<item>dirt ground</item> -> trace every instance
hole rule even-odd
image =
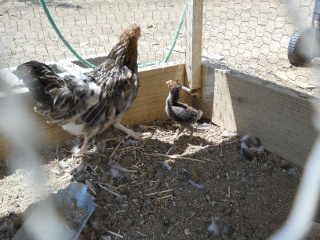
[[[39,168],[25,168],[12,171],[2,161],[0,176],[1,207],[0,212],[0,239],[10,239],[21,226],[27,217],[28,206],[42,199],[49,193],[65,187],[72,181],[89,184],[89,192],[95,197],[95,201],[99,206],[93,213],[82,234],[81,239],[164,239],[266,239],[280,227],[288,215],[301,175],[301,169],[271,153],[265,152],[251,161],[243,159],[240,154],[239,137],[215,125],[203,122],[198,124],[193,139],[189,140],[189,132],[185,132],[176,140],[175,135],[176,127],[171,121],[155,122],[134,127],[138,131],[147,131],[153,133],[151,138],[138,142],[130,140],[123,141],[124,135],[116,129],[92,140],[91,148],[95,153],[82,157],[76,157],[69,154],[74,142],[70,142],[42,152],[42,166],[44,173],[45,184],[34,181],[34,177],[39,175]]]

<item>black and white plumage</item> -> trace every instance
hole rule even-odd
[[[179,125],[179,130],[176,137],[178,137],[181,132],[186,128],[191,131],[190,136],[191,139],[193,134],[194,129],[193,124],[194,124],[202,117],[203,113],[201,110],[196,110],[196,109],[192,107],[187,105],[188,104],[178,102],[179,98],[179,86],[177,82],[175,81],[170,80],[166,82],[168,86],[169,90],[169,94],[166,100],[166,105],[165,110],[169,118],[171,119]]]
[[[140,26],[135,22],[127,27],[116,45],[112,48],[105,61],[87,74],[86,79],[78,79],[71,75],[59,76],[46,64],[35,61],[26,62],[18,67],[15,73],[26,85],[36,101],[35,111],[50,118],[52,123],[59,125],[65,130],[76,136],[81,136],[85,139],[79,153],[86,153],[89,139],[105,130],[112,125],[128,134],[128,136],[137,139],[141,138],[143,134],[135,132],[127,128],[120,124],[121,118],[130,107],[137,95],[139,87],[139,82],[137,60],[138,53],[137,48],[138,42],[141,32]]]
[[[240,140],[240,153],[243,158],[250,161],[255,160],[253,159],[257,156],[260,156],[264,151],[264,147],[261,142],[261,140],[257,137],[254,138],[254,140],[250,140],[252,139],[248,136],[250,135],[244,135]]]

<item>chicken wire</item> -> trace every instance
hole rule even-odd
[[[223,0],[204,0],[203,23],[202,54],[205,59],[213,60],[223,67],[239,71],[254,76],[306,93],[318,95],[318,84],[315,79],[316,74],[311,67],[295,67],[290,65],[287,56],[288,46],[291,36],[295,31],[304,27],[310,28],[314,5],[314,0],[281,1],[275,0],[237,0],[233,1]],[[161,0],[157,1],[109,0],[46,0],[48,8],[59,29],[66,39],[79,55],[86,59],[96,55],[105,56],[114,45],[125,27],[134,20],[140,23],[142,30],[142,36],[139,42],[139,56],[138,60],[141,66],[153,66],[163,62],[173,41],[186,1],[182,0],[170,1]],[[50,24],[43,9],[37,0],[2,0],[0,4],[0,49],[2,53],[0,57],[0,69],[13,67],[30,60],[36,60],[44,62],[60,61],[75,58],[71,52],[63,43]],[[173,63],[185,63],[186,42],[185,25],[183,25],[177,39],[176,45],[169,59]],[[1,74],[6,78],[9,70],[1,70]]]
[[[312,69],[291,67],[287,59],[287,47],[292,33],[298,28],[310,25],[314,2],[309,0],[302,2],[294,15],[289,11],[290,7],[286,3],[278,1],[248,1],[244,0],[228,1],[204,1],[203,56],[227,67],[289,87],[312,93],[313,87]],[[139,47],[139,59],[140,63],[163,61],[174,36],[183,9],[184,1],[164,2],[141,1],[137,3],[133,1],[87,1],[83,0],[63,1],[54,1],[47,1],[49,9],[60,29],[70,43],[81,56],[88,57],[95,54],[102,54],[107,53],[116,41],[124,28],[135,19],[142,25],[143,34]],[[0,46],[2,53],[0,57],[0,68],[13,67],[31,59],[47,62],[73,58],[72,54],[62,43],[50,25],[41,7],[37,1],[2,1],[0,5]],[[313,181],[309,182],[308,186],[313,186],[306,195],[311,199],[317,199],[310,197],[313,193],[317,193],[319,168],[315,167],[318,161],[310,160],[307,167],[314,170]],[[16,119],[11,110],[22,104],[13,104],[2,107],[8,110],[8,114],[1,114],[9,119]],[[178,41],[176,50],[184,47],[184,29],[182,28]],[[178,62],[184,60],[184,55],[175,51],[170,59]],[[319,153],[319,138],[310,158],[317,160]],[[298,214],[293,214],[296,218],[310,220],[309,216]],[[303,229],[304,225],[299,224],[293,227]],[[319,123],[319,111],[314,123]],[[299,21],[293,20],[293,16],[299,17]],[[297,202],[301,206],[306,206],[304,202]],[[20,136],[13,140],[19,143]],[[305,178],[312,175],[304,174]]]
[[[139,41],[139,63],[148,65],[157,62],[161,62],[165,59],[175,35],[184,6],[184,1],[166,1],[160,0],[146,1],[121,0],[45,0],[46,4],[58,28],[64,37],[81,57],[86,59],[96,55],[106,55],[115,44],[125,28],[135,20],[140,24],[142,29],[142,36]],[[75,58],[58,36],[50,24],[40,3],[36,0],[6,0],[0,2],[0,48],[2,52],[0,59],[0,69],[13,67],[30,60],[35,60],[43,62],[58,61]],[[184,59],[181,53],[173,52],[169,60],[178,62]],[[177,40],[177,44],[184,45],[184,27]]]
[[[226,67],[235,70],[273,82],[283,86],[292,88],[305,93],[317,94],[316,88],[318,84],[313,80],[313,68],[307,67],[294,67],[289,64],[287,53],[289,42],[293,33],[297,30],[305,27],[310,28],[315,2],[312,0],[285,1],[273,0],[237,0],[233,1],[223,0],[204,0],[203,56],[217,60]]]

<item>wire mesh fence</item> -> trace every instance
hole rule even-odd
[[[220,0],[204,0],[203,31],[203,56],[208,59],[213,60],[228,68],[274,82],[283,86],[289,87],[305,93],[318,94],[316,78],[317,72],[311,67],[294,67],[289,64],[287,54],[289,42],[293,33],[298,29],[310,27],[315,2],[311,0],[299,1],[284,1],[270,0],[256,1],[238,0],[234,1]],[[139,63],[145,65],[162,62],[165,58],[173,41],[186,2],[184,0],[168,1],[164,0],[154,1],[82,0],[46,0],[48,9],[62,34],[79,55],[88,58],[94,55],[106,55],[115,43],[125,27],[134,20],[138,21],[142,28],[142,37],[139,44]],[[43,9],[37,0],[19,1],[7,0],[0,3],[0,48],[2,52],[0,59],[0,69],[14,67],[31,59],[45,62],[59,61],[75,57],[59,38],[49,22]],[[185,27],[182,27],[177,40],[175,48],[169,60],[178,63],[185,62],[186,40]],[[2,75],[6,76],[6,71],[2,71]]]
[[[293,88],[306,93],[317,94],[316,90],[317,84],[315,77],[317,73],[314,68],[302,68],[290,66],[287,57],[288,44],[294,31],[303,27],[309,27],[313,11],[314,1],[308,0],[301,2],[295,6],[276,0],[267,1],[235,0],[237,1],[217,0],[212,1],[206,0],[204,4],[203,55],[206,59],[212,60],[225,67],[265,79],[287,87]],[[136,1],[54,0],[47,0],[48,7],[53,17],[64,36],[82,57],[87,58],[93,55],[105,55],[110,50],[125,27],[135,19],[142,25],[143,33],[139,47],[139,63],[161,62],[165,57],[172,42],[186,1]],[[43,10],[37,1],[23,1],[5,0],[0,3],[0,49],[2,53],[0,57],[0,68],[10,68],[32,59],[45,62],[66,60],[74,57],[70,51],[65,47],[50,25]],[[177,63],[184,62],[185,36],[184,28],[182,28],[175,49],[170,59]],[[9,71],[5,69],[0,77],[6,77]]]
[[[46,4],[58,28],[64,37],[81,57],[88,58],[94,55],[106,55],[115,44],[124,29],[135,20],[142,26],[142,36],[139,42],[139,62],[143,63],[163,61],[174,37],[184,5],[184,1],[134,1],[74,0],[70,1],[60,0],[47,0]],[[45,62],[74,58],[73,54],[67,49],[50,24],[40,3],[36,0],[20,1],[9,0],[1,3],[0,18],[0,27],[1,31],[0,46],[3,53],[0,59],[0,68],[13,67],[32,59]],[[178,52],[173,52],[169,60],[183,60]],[[184,40],[182,32],[177,41],[179,45],[183,45]]]
[[[212,58],[216,58],[225,66],[232,69],[268,80],[287,87],[293,88],[299,91],[314,94],[316,94],[316,83],[314,79],[315,72],[309,67],[295,67],[290,65],[287,54],[289,42],[293,33],[298,29],[311,27],[311,20],[315,2],[310,0],[302,1],[293,1],[263,0],[256,1],[238,0],[234,1],[222,0],[211,1],[207,0],[204,4],[203,55]]]

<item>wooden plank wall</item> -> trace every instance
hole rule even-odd
[[[310,100],[320,101],[313,97],[274,84],[269,82],[232,71],[216,69],[211,63],[203,63],[203,73],[202,98],[194,101],[195,106],[204,110],[204,115],[212,120],[212,122],[229,130],[238,132],[240,134],[248,134],[259,137],[267,150],[276,154],[285,159],[290,161],[299,166],[303,166],[317,137],[319,136],[317,131],[313,124],[313,120],[314,110]]]
[[[299,166],[303,166],[314,143],[319,134],[313,124],[313,115],[314,111],[310,100],[320,101],[312,97],[276,85],[266,81],[235,72],[216,69],[211,63],[203,63],[202,94],[201,99],[193,99],[195,107],[204,110],[204,116],[210,119],[214,123],[231,131],[235,131],[241,134],[248,134],[259,137],[267,150],[275,153]],[[164,109],[168,90],[165,82],[170,79],[178,81],[184,85],[185,73],[185,65],[180,65],[162,67],[150,70],[140,71],[141,87],[136,100],[131,108],[122,120],[123,124],[130,126],[155,120],[163,120],[167,119]],[[42,143],[46,146],[51,146],[64,141],[73,137],[56,126],[46,123],[47,119],[33,112],[33,99],[27,91],[20,91],[18,95],[25,102],[30,113],[30,121],[35,123],[35,130],[30,137],[37,143]],[[0,131],[0,159],[4,159],[8,149],[12,149],[13,144],[7,140],[7,135],[14,130]],[[181,101],[191,104],[192,100],[188,93],[181,91]],[[0,96],[0,105],[7,97]]]
[[[165,108],[165,101],[168,94],[168,89],[165,82],[171,79],[184,84],[185,74],[185,64],[157,68],[150,70],[144,70],[139,72],[141,86],[137,98],[130,109],[126,114],[121,122],[125,125],[130,126],[155,120],[166,120],[167,118],[164,108]],[[14,97],[19,97],[26,105],[26,107],[30,113],[30,119],[21,119],[21,125],[25,120],[34,123],[34,130],[30,136],[30,139],[33,139],[36,144],[42,144],[42,146],[53,146],[60,142],[63,142],[74,137],[70,135],[57,126],[47,123],[47,118],[36,113],[33,110],[34,101],[28,91],[24,88],[14,95]],[[4,130],[0,128],[0,160],[4,159],[9,149],[13,149],[14,144],[8,140],[8,134],[12,133],[13,129],[9,130]],[[188,93],[181,92],[181,100],[190,104],[192,100]],[[0,105],[2,105],[8,97],[2,96],[0,94]]]

